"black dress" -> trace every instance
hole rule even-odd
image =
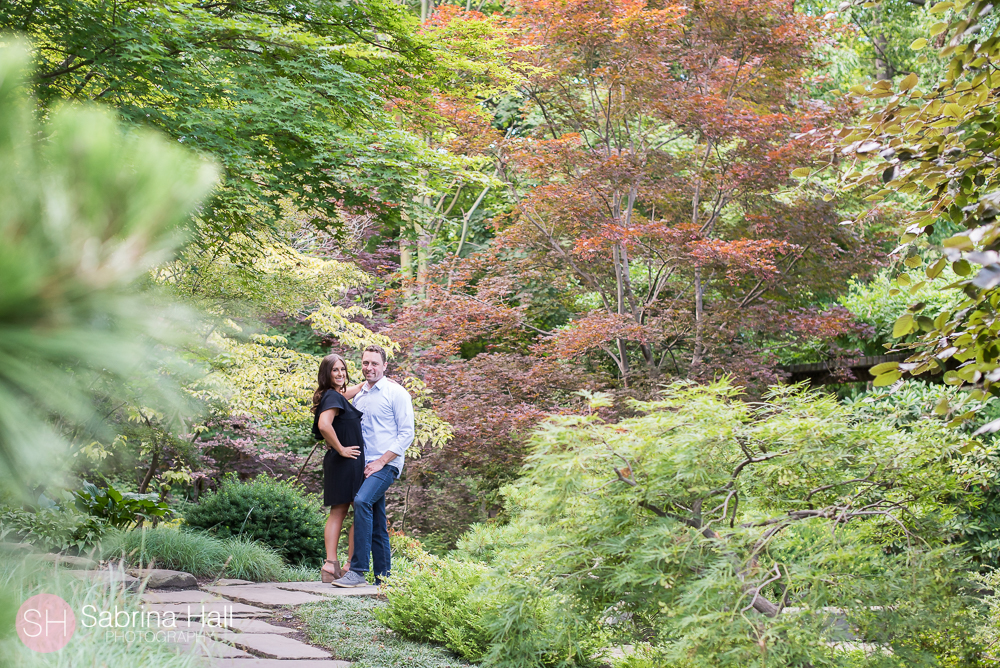
[[[365,456],[361,424],[362,412],[358,410],[338,391],[331,389],[325,392],[321,399],[314,416],[313,435],[318,439],[324,439],[318,428],[319,415],[323,412],[334,408],[339,409],[332,423],[333,428],[341,445],[346,448],[355,446],[360,448],[360,453],[357,459],[345,458],[332,449],[328,449],[324,458],[324,506],[332,506],[352,502],[364,479]]]

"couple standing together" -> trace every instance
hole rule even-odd
[[[321,362],[318,374],[318,387],[313,396],[314,436],[326,442],[327,450],[324,460],[324,505],[331,507],[325,529],[326,560],[321,571],[322,581],[340,587],[359,587],[367,584],[365,576],[371,562],[377,583],[390,572],[391,560],[385,504],[385,492],[402,472],[405,452],[414,439],[414,418],[411,398],[403,387],[385,377],[386,353],[379,345],[368,345],[363,354],[361,367],[366,382],[350,387],[345,359],[335,354],[327,355]],[[352,503],[354,507],[354,522],[349,537],[349,571],[342,571],[337,551],[343,524]]]

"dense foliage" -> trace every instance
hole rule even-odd
[[[997,89],[991,72],[1000,53],[1000,39],[991,3],[981,2],[939,3],[929,10],[939,18],[926,35],[910,44],[914,51],[926,49],[932,36],[940,49],[938,55],[947,65],[940,79],[909,73],[894,86],[889,80],[851,87],[852,95],[880,101],[869,114],[839,133],[854,167],[846,179],[847,185],[881,187],[865,199],[876,203],[893,196],[914,203],[901,217],[901,245],[895,252],[907,267],[927,267],[915,281],[907,271],[896,277],[897,291],[914,293],[941,276],[949,265],[956,275],[948,287],[957,290],[954,302],[946,307],[915,300],[894,323],[893,337],[916,334],[916,340],[903,347],[916,350],[905,363],[877,368],[879,385],[890,385],[904,374],[944,374],[944,381],[958,385],[983,383],[968,394],[973,399],[981,399],[1000,376],[994,311],[999,297],[1000,269],[997,260],[998,236],[996,216],[999,209],[994,201],[996,137],[995,109]],[[957,411],[956,423],[971,418],[972,411]],[[1000,428],[1000,422],[990,424],[989,430]]]
[[[120,529],[140,525],[145,521],[155,521],[169,517],[170,511],[166,503],[158,500],[156,494],[121,493],[110,486],[101,489],[90,483],[83,483],[83,489],[75,493],[77,508],[103,520],[112,527]]]
[[[207,203],[201,219],[215,238],[228,238],[238,231],[254,232],[265,222],[280,217],[280,198],[291,198],[302,211],[313,211],[335,222],[338,202],[372,201],[371,190],[386,174],[356,169],[351,180],[343,179],[343,167],[378,157],[370,142],[380,128],[381,89],[400,90],[400,85],[419,85],[417,77],[430,59],[429,49],[411,31],[412,20],[393,3],[376,1],[346,5],[325,0],[297,6],[278,2],[233,2],[209,4],[187,0],[128,3],[69,0],[43,3],[15,0],[0,13],[0,30],[22,32],[33,41],[37,66],[34,78],[40,102],[47,106],[59,100],[99,101],[114,105],[122,117],[132,123],[155,126],[182,143],[214,157],[223,167],[226,180]]]
[[[191,508],[184,516],[185,525],[207,531],[221,538],[240,536],[257,541],[272,548],[294,563],[311,563],[323,559],[323,518],[320,513],[321,501],[293,483],[262,476],[243,482],[233,475],[224,478],[218,489],[202,497],[199,504]]]
[[[475,609],[463,622],[489,630],[485,664],[498,666],[565,665],[588,661],[587,647],[597,643],[648,643],[661,666],[773,665],[976,665],[983,650],[973,637],[972,585],[959,547],[952,544],[954,509],[948,499],[958,493],[974,494],[979,478],[961,467],[969,443],[933,421],[902,431],[879,419],[858,420],[829,396],[782,390],[757,405],[741,401],[730,386],[675,386],[658,401],[636,405],[637,417],[609,425],[596,416],[553,418],[534,433],[532,453],[513,499],[511,528],[465,539],[459,554],[474,559],[498,550],[490,577],[472,563],[432,561],[396,581],[385,620],[401,632],[441,639],[463,627],[443,613],[437,623],[423,621],[413,595],[446,607]],[[832,612],[843,617],[856,639],[892,650],[871,653],[862,661],[835,648],[844,628],[830,622]]]
[[[156,374],[157,367],[170,368],[171,361],[162,344],[179,344],[188,328],[181,313],[135,285],[147,271],[166,260],[181,239],[177,231],[214,182],[214,168],[149,131],[123,132],[105,111],[67,107],[52,114],[45,125],[39,125],[20,78],[27,56],[20,48],[0,48],[0,302],[0,474],[26,476],[30,485],[59,460],[67,431],[82,439],[99,429],[98,403],[135,401],[169,411],[172,383],[166,374]]]
[[[617,666],[976,666],[988,661],[996,636],[1000,514],[998,440],[1000,253],[995,186],[997,19],[985,0],[787,0],[670,2],[579,0],[447,4],[377,1],[14,0],[0,5],[0,540],[43,549],[257,580],[312,578],[323,551],[321,446],[311,435],[314,376],[324,354],[341,353],[353,384],[364,347],[377,342],[389,352],[389,375],[413,395],[417,436],[387,501],[396,559],[384,602],[355,610],[396,630],[378,662],[428,640],[472,662],[514,668],[599,665],[615,646],[635,649]],[[784,385],[796,364],[824,362],[823,391]],[[341,638],[348,608],[312,614]],[[871,370],[857,358],[903,352]]]

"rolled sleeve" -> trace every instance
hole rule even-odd
[[[406,391],[399,387],[400,391],[393,392],[393,410],[396,418],[397,430],[396,436],[389,445],[388,450],[394,453],[401,458],[407,449],[413,443],[415,433],[414,420],[414,413],[411,398]]]

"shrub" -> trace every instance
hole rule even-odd
[[[491,637],[484,624],[484,614],[492,607],[490,600],[475,595],[475,591],[490,571],[485,565],[429,556],[413,567],[397,570],[387,584],[388,605],[374,613],[378,620],[404,637],[415,640],[428,640],[439,643],[461,656],[474,661],[481,659],[489,648]]]
[[[106,524],[97,518],[57,506],[51,506],[31,512],[11,507],[0,507],[0,540],[24,542],[34,545],[43,550],[63,552],[67,551],[84,552],[99,543],[107,528]]]
[[[519,621],[534,624],[534,630],[522,635],[531,637],[530,658],[525,657],[521,665],[544,666],[589,666],[604,643],[605,637],[592,628],[570,629],[554,596],[537,596],[542,588],[532,573],[522,570],[513,578],[507,578],[502,569],[495,569],[470,557],[468,552],[458,552],[459,557],[438,557],[426,551],[418,540],[395,533],[391,538],[395,561],[393,575],[386,584],[387,605],[375,611],[376,618],[404,638],[440,643],[463,658],[491,665],[496,661],[491,655],[504,652],[504,622],[501,614],[504,608],[515,603],[511,596],[523,595],[510,588],[509,584],[530,581],[527,586],[534,594],[522,609],[531,608],[531,612]],[[504,548],[512,543],[511,537],[525,533],[525,527],[513,523],[508,525],[475,525],[458,543],[469,549],[473,546],[491,556],[498,563],[505,563]]]
[[[507,557],[483,587],[502,608],[484,621],[493,636],[484,664],[507,668],[551,662],[570,665],[565,649],[608,632],[618,645],[648,641],[666,666],[685,667],[845,665],[830,643],[838,639],[825,608],[842,610],[859,643],[882,647],[902,665],[977,665],[982,643],[974,639],[967,562],[953,543],[955,508],[949,500],[959,494],[977,495],[982,478],[973,472],[957,472],[950,464],[963,456],[969,441],[935,421],[922,421],[906,432],[880,420],[859,420],[834,398],[796,388],[774,388],[763,403],[744,402],[726,382],[707,386],[675,384],[656,401],[633,404],[639,415],[610,425],[596,415],[552,417],[534,433],[520,488],[525,495],[520,534],[505,551]],[[886,665],[880,650],[865,659],[865,665]],[[783,606],[798,607],[798,614],[780,614]]]
[[[110,486],[102,489],[86,481],[82,490],[74,493],[78,509],[103,520],[115,528],[126,528],[135,523],[155,518],[159,519],[168,517],[170,512],[166,503],[159,501],[157,494],[122,493]]]
[[[505,550],[516,541],[523,529],[518,523],[504,523],[489,522],[474,525],[458,540],[454,556],[464,560],[481,562],[491,564],[498,560],[502,560]]]
[[[898,387],[872,389],[847,396],[844,400],[858,423],[876,420],[885,421],[906,432],[917,430],[926,422],[944,423],[960,415],[970,418],[953,428],[971,438],[984,425],[1000,418],[1000,401],[988,396],[982,400],[970,398],[969,394],[954,386],[911,380]],[[982,478],[982,492],[976,495],[956,494],[949,499],[961,512],[955,519],[956,539],[981,569],[1000,566],[1000,455],[1000,443],[995,432],[986,432],[976,436],[985,447],[978,447],[971,441],[962,456],[951,461],[952,467],[959,471],[976,471]]]
[[[308,494],[297,484],[287,481],[279,481],[262,475],[245,482],[239,481],[235,475],[227,475],[216,492],[205,495],[200,503],[190,509],[184,518],[187,525],[209,531],[220,538],[243,536],[267,545],[293,563],[319,564],[325,555],[323,537],[324,519],[319,511],[323,503],[317,496]]]
[[[230,577],[255,581],[268,581],[281,580],[285,569],[282,559],[276,552],[245,537],[222,539],[200,532],[159,527],[148,529],[138,529],[111,533],[102,544],[104,558],[124,558],[128,567],[148,566],[152,562],[157,567],[180,570],[191,573],[197,577]]]
[[[736,390],[722,383],[708,387],[675,385],[658,401],[635,405],[639,416],[608,425],[595,415],[553,417],[532,437],[532,453],[511,498],[517,508],[509,524],[477,526],[459,541],[459,550],[448,558],[421,556],[396,571],[387,586],[389,602],[378,618],[403,636],[434,640],[494,668],[591,665],[603,646],[648,643],[638,655],[618,663],[629,668],[659,665],[686,668],[761,665],[761,649],[766,645],[767,665],[979,665],[984,638],[974,636],[976,611],[967,584],[968,562],[954,544],[958,512],[951,500],[965,493],[973,506],[984,476],[961,466],[970,442],[935,420],[918,420],[903,429],[888,419],[861,419],[831,397],[779,387],[760,405],[741,401]],[[826,608],[840,608],[860,642],[885,647],[887,652],[848,654],[834,650]],[[785,604],[806,612],[779,614]],[[492,567],[471,560],[488,559]]]

